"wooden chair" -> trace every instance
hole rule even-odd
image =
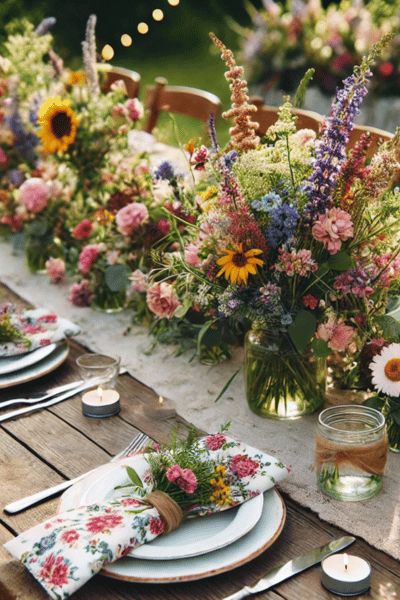
[[[216,117],[220,114],[222,105],[220,99],[214,94],[195,88],[183,86],[170,86],[165,78],[157,77],[154,85],[147,88],[146,92],[145,107],[148,112],[148,118],[145,127],[145,131],[151,133],[155,126],[161,112],[167,112],[180,114],[195,118],[202,121],[207,125],[210,114],[213,113]]]
[[[105,93],[109,91],[113,83],[121,80],[125,85],[126,91],[129,98],[134,98],[138,97],[141,77],[140,74],[132,70],[121,67],[114,66],[107,63],[99,63],[97,66],[99,72],[104,75],[104,81],[102,85],[102,89]]]
[[[381,143],[390,140],[394,134],[373,127],[361,125],[355,125],[350,135],[349,144],[349,148],[352,148],[360,138],[363,133],[370,132],[371,140],[367,153],[367,159],[371,158]],[[257,108],[257,113],[254,114],[254,120],[259,123],[259,127],[257,131],[258,135],[263,136],[267,130],[277,119],[278,111],[278,107],[264,105],[262,97],[253,97],[249,99]],[[325,117],[313,111],[298,109],[293,109],[294,114],[298,117],[296,123],[298,129],[308,128],[313,130],[318,133]]]

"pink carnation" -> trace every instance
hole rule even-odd
[[[326,322],[320,324],[317,330],[316,337],[327,342],[329,348],[335,351],[341,352],[345,350],[349,344],[355,333],[353,328],[345,324],[343,320],[337,320],[334,316],[330,316]]]
[[[242,478],[254,475],[258,471],[259,467],[259,463],[251,459],[246,455],[235,455],[231,461],[231,470],[238,478]]]
[[[310,272],[314,272],[317,270],[318,266],[316,262],[313,258],[310,250],[304,249],[297,251],[293,250],[289,252],[282,249],[279,250],[279,259],[274,268],[278,271],[283,272],[288,276],[293,276],[297,274],[303,277],[308,276]]]
[[[201,261],[198,255],[198,251],[199,249],[197,245],[193,243],[189,243],[186,247],[184,252],[185,260],[188,264],[195,267],[199,265]]]
[[[93,231],[93,226],[92,222],[88,219],[83,219],[80,223],[76,225],[72,232],[72,237],[78,240],[84,240],[88,239],[91,235]]]
[[[343,210],[338,208],[331,208],[324,214],[319,216],[317,221],[313,224],[312,231],[313,237],[319,242],[323,244],[330,254],[336,254],[340,249],[343,242],[353,237],[354,233],[353,225],[350,214]]]
[[[79,269],[82,274],[88,274],[96,261],[99,255],[103,251],[104,247],[103,244],[89,244],[83,248],[80,254],[78,264]]]
[[[133,234],[144,222],[148,220],[149,216],[147,208],[144,204],[133,202],[120,209],[116,216],[116,220],[118,231],[124,235],[129,236]]]
[[[145,274],[139,269],[135,269],[137,270],[133,271],[130,277],[131,285],[129,289],[130,292],[137,292],[141,293],[147,291],[147,278]]]
[[[90,289],[89,281],[85,279],[78,283],[74,283],[71,287],[69,293],[69,299],[73,304],[77,306],[82,307],[90,306],[92,299],[93,295]]]
[[[135,121],[133,122],[140,120],[143,116],[144,112],[142,103],[136,98],[131,98],[126,101],[125,106],[127,110],[127,114],[130,120]]]
[[[43,211],[47,206],[51,193],[50,189],[47,183],[40,178],[34,177],[29,179],[28,179],[23,183],[19,189],[19,196],[20,200],[25,207],[27,211],[37,214]]]
[[[147,296],[146,298],[149,309],[157,316],[161,318],[166,318],[170,319],[174,316],[175,312],[180,305],[178,298],[172,285],[165,282],[156,283],[147,290]]]
[[[49,278],[52,283],[58,283],[64,279],[66,268],[65,263],[62,259],[58,258],[49,258],[45,264],[47,274]]]
[[[177,485],[180,489],[188,494],[192,494],[196,491],[197,487],[197,480],[196,476],[192,470],[187,468],[183,470],[179,465],[175,464],[167,469],[166,474],[168,481]]]

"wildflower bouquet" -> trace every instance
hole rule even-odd
[[[239,505],[271,488],[286,477],[288,470],[280,461],[260,451],[233,440],[221,432],[198,440],[192,432],[182,444],[174,443],[169,447],[149,449],[142,455],[124,459],[117,468],[126,471],[125,484],[119,487],[108,503],[91,505],[69,510],[23,533],[7,545],[9,552],[21,561],[53,599],[67,598],[101,570],[104,565],[120,559],[132,549],[151,541],[160,535],[177,528],[186,516],[205,516]]]
[[[251,116],[255,108],[249,105],[242,68],[237,66],[231,52],[214,36],[212,37],[229,69],[226,75],[232,90],[232,108],[224,115],[235,120],[228,149],[220,150],[214,142],[204,161],[210,180],[216,183],[215,194],[202,209],[191,239],[155,274],[159,285],[170,286],[182,305],[200,305],[206,314],[247,324],[245,371],[248,400],[252,409],[259,414],[281,417],[294,417],[315,410],[324,400],[326,374],[324,365],[327,357],[351,356],[350,363],[368,339],[379,332],[385,336],[393,327],[394,318],[385,315],[390,297],[398,292],[400,273],[400,242],[398,213],[399,191],[394,185],[398,177],[400,132],[380,148],[368,165],[365,156],[369,141],[366,135],[352,151],[347,150],[349,135],[367,89],[371,66],[388,39],[380,41],[337,91],[330,114],[317,138],[312,130],[296,130],[296,122],[288,97],[280,110],[278,120],[268,131],[262,144],[257,137]]]
[[[322,92],[331,95],[342,79],[346,77],[369,49],[373,43],[377,42],[383,35],[391,32],[398,36],[400,17],[400,5],[398,0],[388,3],[381,0],[367,0],[360,2],[342,0],[338,5],[330,4],[326,9],[321,5],[320,0],[289,0],[281,5],[272,0],[267,0],[262,10],[258,11],[250,5],[250,13],[253,23],[253,28],[245,29],[236,26],[243,39],[242,54],[251,82],[261,84],[268,90],[273,87],[288,92],[293,90],[301,76],[301,72],[312,66],[316,68],[315,83]],[[395,43],[380,56],[373,85],[374,94],[378,96],[397,95],[400,73],[399,41],[397,36]]]

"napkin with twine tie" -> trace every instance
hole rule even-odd
[[[176,445],[172,448],[147,450],[135,460],[135,470],[130,465],[126,467],[127,484],[116,491],[112,501],[68,510],[25,532],[5,544],[5,548],[16,558],[20,560],[54,600],[65,600],[106,565],[123,557],[132,549],[149,542],[162,534],[177,528],[187,515],[204,516],[234,507],[267,490],[286,477],[288,470],[280,461],[256,449],[227,437],[224,433],[218,433],[199,439],[189,438],[182,446]],[[122,460],[119,468],[124,468]]]

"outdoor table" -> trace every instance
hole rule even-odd
[[[178,424],[183,435],[191,425],[179,416],[163,421],[148,417],[136,409],[144,402],[155,395],[154,391],[125,373],[119,377],[117,388],[121,396],[121,413],[117,416],[99,421],[82,416],[80,395],[52,407],[0,425],[0,502],[2,507],[10,502],[79,475],[104,463],[125,447],[140,430],[156,441],[166,442],[173,427]],[[246,585],[252,585],[270,569],[346,533],[328,524],[284,495],[287,511],[287,519],[282,533],[276,542],[257,559],[233,571],[196,582],[162,585],[149,585],[126,583],[98,575],[73,596],[78,600],[160,600],[219,600]],[[370,561],[372,568],[372,586],[369,593],[358,597],[386,600],[400,599],[400,569],[398,561],[377,550],[358,538],[348,551]],[[0,547],[0,600],[37,600],[48,597],[20,563],[13,561],[5,550]],[[257,598],[275,600],[320,600],[337,598],[321,587],[319,567],[315,567],[280,585],[274,590],[259,594]],[[70,340],[70,355],[62,367],[40,380],[1,392],[1,400],[36,392],[48,385],[62,384],[79,378],[75,360],[86,348]],[[14,516],[2,512],[0,523],[0,542],[4,543],[13,536],[55,514],[59,499],[55,498]],[[0,302],[11,301],[20,306],[26,306],[25,302],[0,283]]]

